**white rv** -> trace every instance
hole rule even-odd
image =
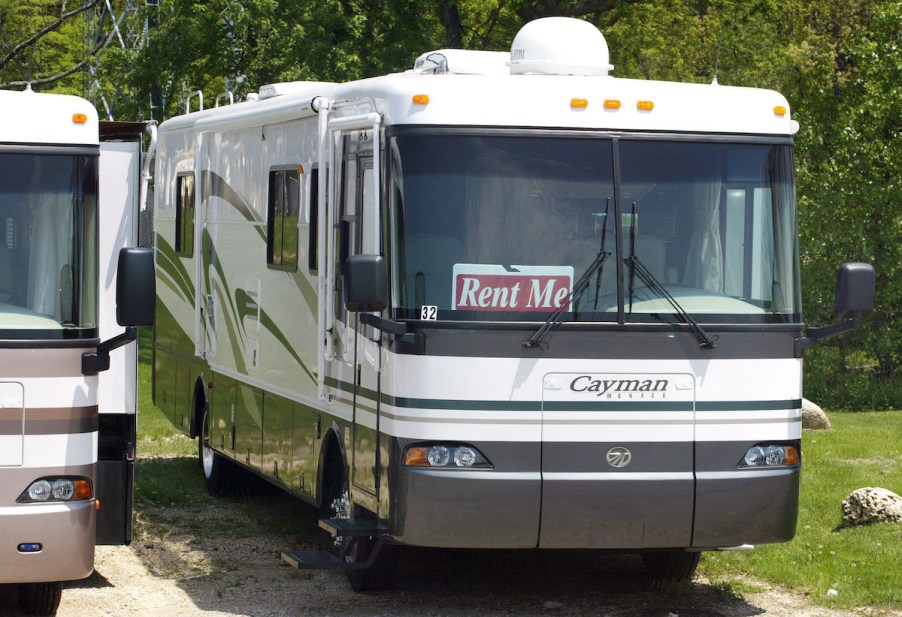
[[[795,532],[801,462],[802,350],[821,331],[805,333],[801,311],[792,146],[795,129],[785,97],[768,90],[612,78],[604,37],[586,21],[551,17],[524,26],[508,53],[443,50],[422,54],[411,71],[344,84],[290,83],[265,86],[253,100],[172,118],[160,126],[156,171],[155,238],[158,294],[154,368],[154,401],[183,432],[199,438],[199,455],[208,486],[215,491],[230,483],[232,465],[242,465],[323,510],[322,526],[343,540],[343,553],[334,561],[313,552],[286,551],[283,558],[300,567],[345,567],[355,590],[385,584],[392,546],[615,549],[640,552],[656,576],[691,577],[702,551],[789,540]],[[847,316],[867,308],[874,271],[857,263],[842,269],[839,304]]]
[[[98,376],[110,367],[110,352],[134,340],[136,328],[119,329],[114,325],[149,325],[153,308],[152,251],[121,248],[134,245],[137,195],[98,192],[99,166],[110,169],[103,179],[108,186],[115,184],[112,161],[101,150],[96,110],[86,101],[76,97],[27,92],[0,92],[0,313],[0,584],[18,584],[20,606],[30,613],[49,614],[57,610],[63,581],[84,578],[92,572],[95,542],[127,543],[131,536],[131,469],[134,453],[134,345],[115,353],[116,374]],[[131,355],[131,378],[124,369]]]

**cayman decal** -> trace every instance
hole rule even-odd
[[[590,393],[598,397],[608,395],[609,398],[615,395],[636,393],[641,394],[666,394],[669,384],[669,380],[660,378],[650,379],[614,379],[596,378],[589,375],[581,375],[571,380],[569,385],[570,391],[581,393]]]

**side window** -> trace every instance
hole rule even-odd
[[[195,199],[195,187],[194,178],[193,174],[181,174],[177,176],[176,214],[175,227],[175,252],[180,256],[193,257],[194,241]]]
[[[268,214],[267,223],[268,228],[267,241],[268,249],[267,262],[269,266],[280,269],[296,271],[298,262],[298,223],[300,191],[299,186],[299,173],[297,167],[291,168],[270,170],[269,177]]]

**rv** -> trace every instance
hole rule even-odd
[[[638,552],[656,577],[691,577],[701,552],[790,540],[795,532],[799,496],[803,349],[816,338],[854,325],[872,297],[873,271],[867,264],[842,267],[837,304],[846,320],[829,330],[806,330],[802,320],[792,147],[796,128],[785,97],[767,90],[614,78],[603,34],[583,20],[548,18],[529,23],[519,32],[509,53],[442,50],[422,54],[408,72],[341,84],[301,82],[267,85],[243,102],[181,115],[160,125],[155,176],[155,243],[158,293],[154,342],[154,401],[180,430],[196,439],[207,488],[218,492],[235,481],[235,465],[246,468],[320,509],[322,527],[337,537],[340,553],[286,550],[282,557],[294,566],[345,568],[355,590],[386,585],[396,547],[403,545],[476,549],[579,548]]]
[[[77,97],[34,93],[30,89],[23,92],[0,92],[0,226],[0,440],[0,584],[18,584],[19,605],[29,613],[52,614],[59,605],[63,582],[87,577],[92,571],[95,543],[128,543],[131,538],[131,484],[134,456],[135,340],[136,326],[151,324],[153,307],[153,251],[134,248],[138,193],[119,189],[138,176],[118,175],[136,167],[141,139],[123,135],[120,126],[101,140],[96,110],[86,101]],[[100,181],[112,191],[99,191]],[[112,365],[115,371],[101,376]]]

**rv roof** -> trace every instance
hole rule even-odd
[[[544,18],[529,23],[516,35],[510,53],[444,49],[419,55],[412,71],[342,84],[318,82],[292,82],[261,87],[259,100],[193,114],[164,123],[162,130],[192,127],[197,130],[227,129],[282,122],[314,114],[314,100],[318,97],[341,102],[367,101],[368,109],[383,113],[385,125],[449,125],[505,127],[562,128],[593,130],[694,132],[707,133],[789,135],[796,131],[786,99],[776,92],[758,89],[613,78],[609,76],[608,49],[602,33],[585,21],[568,18]],[[361,113],[346,105],[346,113]]]
[[[37,93],[28,89],[24,91],[0,91],[0,108],[3,112],[0,116],[0,143],[10,143],[94,145],[98,143],[98,118],[96,110],[88,101],[75,96]]]
[[[266,99],[293,93],[308,91],[312,89],[319,88],[326,86],[337,85],[333,82],[303,81],[287,82],[275,83],[262,86],[259,90],[259,100],[264,100]]]

